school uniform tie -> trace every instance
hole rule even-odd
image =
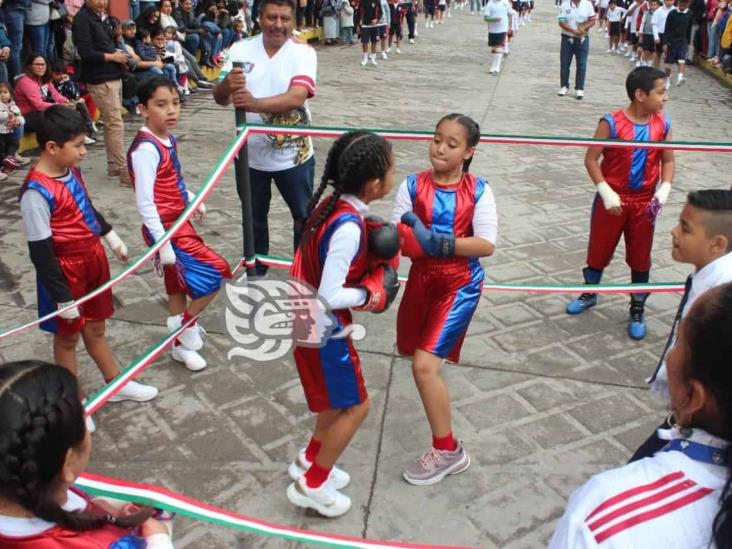
[[[681,300],[666,343],[657,366],[653,374],[649,380],[649,384],[655,380],[658,373],[672,344],[675,340],[675,332],[682,315],[685,306],[688,300],[689,295],[692,282],[692,275],[689,275],[686,280],[684,289],[684,293]]]

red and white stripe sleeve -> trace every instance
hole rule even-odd
[[[297,56],[294,63],[293,76],[290,81],[290,87],[295,86],[299,86],[303,87],[307,90],[309,98],[315,96],[316,89],[317,57],[315,51],[312,47],[305,45],[301,45],[294,49],[292,54]]]

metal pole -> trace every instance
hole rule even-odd
[[[241,205],[241,221],[243,245],[243,251],[242,256],[246,270],[247,277],[255,276],[256,272],[254,266],[256,254],[255,252],[252,208],[251,189],[248,160],[248,147],[246,142],[240,150],[235,161],[235,172],[236,186]],[[242,109],[235,109],[235,117],[237,132],[242,131],[246,124],[246,111]],[[233,68],[243,68],[243,63],[234,61]]]

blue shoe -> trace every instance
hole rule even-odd
[[[573,315],[579,314],[596,305],[597,301],[597,294],[583,293],[577,298],[573,300],[567,305],[566,312]]]
[[[628,328],[628,334],[631,339],[640,340],[644,338],[646,334],[646,325],[644,319],[644,308],[643,303],[632,302],[630,308]]]

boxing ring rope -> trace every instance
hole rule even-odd
[[[120,480],[84,472],[76,483],[92,494],[148,504],[200,520],[245,531],[331,547],[384,548],[418,547],[424,548],[441,546],[374,541],[290,528],[214,507],[160,487]],[[17,334],[57,316],[64,311],[82,304],[103,292],[112,289],[140,269],[186,223],[219,183],[251,134],[283,133],[316,137],[334,138],[355,128],[310,127],[306,128],[261,125],[237,126],[237,135],[228,145],[223,155],[206,177],[201,188],[179,218],[159,240],[126,268],[103,285],[64,308],[37,319],[0,332],[0,340]],[[573,147],[601,146],[731,153],[732,143],[710,143],[683,141],[656,143],[563,137],[482,134],[480,141],[484,143]],[[102,408],[108,400],[154,361],[187,325],[166,334],[133,361],[115,378],[89,397],[85,405],[86,414],[91,414]],[[683,290],[683,283],[648,283],[644,284],[607,284],[593,285],[593,292],[607,294],[629,293],[640,291],[656,293],[678,292]],[[548,293],[581,293],[587,289],[586,285],[484,284],[485,291]],[[372,131],[390,140],[411,141],[431,141],[434,132],[373,129]],[[286,268],[292,263],[289,259],[272,256],[257,256],[258,261],[274,267]],[[255,257],[243,258],[237,268],[253,266]],[[406,282],[406,276],[400,276],[400,282]]]

